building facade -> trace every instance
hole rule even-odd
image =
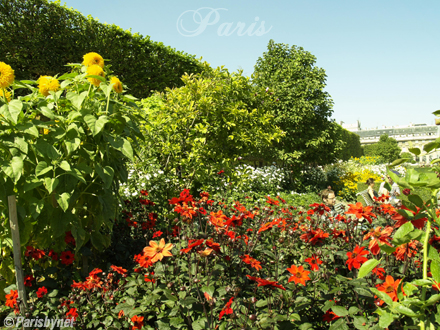
[[[386,134],[390,137],[398,141],[398,145],[402,150],[402,152],[408,152],[408,148],[419,148],[422,152],[420,156],[416,157],[416,162],[428,164],[433,159],[440,158],[440,150],[436,151],[436,150],[427,153],[423,151],[423,146],[428,143],[434,141],[440,137],[440,126],[423,124],[411,124],[407,126],[382,126],[382,128],[366,129],[362,129],[359,121],[355,124],[345,124],[341,123],[342,127],[360,136],[361,145],[366,145],[378,142],[381,135]]]

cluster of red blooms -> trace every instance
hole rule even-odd
[[[117,266],[113,265],[111,267],[114,273],[111,272],[107,274],[106,278],[102,279],[98,274],[104,272],[100,269],[96,268],[89,273],[89,275],[84,282],[78,282],[73,281],[72,288],[76,288],[83,291],[89,290],[91,291],[100,289],[104,292],[109,290],[118,284],[120,280],[115,278],[115,273],[122,275],[122,277],[127,277],[127,270]]]

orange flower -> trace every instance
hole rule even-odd
[[[131,320],[134,324],[132,328],[132,330],[140,329],[142,328],[144,324],[143,323],[144,317],[135,315],[135,316],[132,317]]]
[[[289,282],[294,281],[296,285],[297,284],[299,283],[305,286],[307,281],[311,279],[308,277],[309,271],[304,270],[303,266],[297,267],[294,265],[292,265],[291,268],[287,268],[287,270],[294,275],[290,277],[288,281]]]
[[[218,232],[222,230],[224,230],[224,228],[228,219],[229,218],[225,215],[224,215],[222,210],[217,211],[219,212],[211,212],[210,215],[210,219],[209,219],[211,224],[214,225],[216,231]]]
[[[379,253],[380,249],[379,244],[377,243],[385,244],[390,246],[392,245],[388,242],[391,238],[390,236],[393,230],[393,227],[387,227],[383,230],[381,231],[382,226],[381,228],[380,226],[373,229],[372,228],[368,234],[364,236],[363,240],[367,240],[367,239],[372,237],[372,239],[369,244],[369,249],[373,255],[377,255]]]
[[[173,248],[173,244],[169,243],[165,245],[165,241],[162,237],[159,244],[155,241],[150,241],[149,244],[151,246],[143,248],[144,255],[149,257],[151,258],[151,262],[154,263],[158,261],[163,259],[163,257],[171,257],[172,255],[169,251]]]
[[[120,319],[121,318],[125,315],[123,310],[120,310],[118,314],[118,318]]]
[[[364,251],[364,247],[360,247],[357,245],[354,250],[353,252],[347,252],[348,259],[346,262],[348,265],[349,270],[351,270],[353,266],[354,268],[359,269],[362,263],[363,263],[368,260],[367,258],[363,257],[363,255],[367,255],[369,253],[368,251]]]
[[[250,265],[258,271],[258,270],[262,269],[261,262],[260,262],[253,258],[248,255],[245,255],[240,257],[242,260],[244,262]]]
[[[213,250],[214,249],[208,248],[204,248],[206,249],[202,251],[198,251],[199,255],[203,257],[206,257],[210,255]]]
[[[204,295],[207,301],[209,302],[213,300],[212,296],[211,296],[206,292],[204,292]]]
[[[378,218],[375,214],[371,212],[372,208],[373,207],[369,206],[363,207],[362,203],[361,202],[357,202],[354,206],[354,204],[348,204],[349,206],[349,210],[344,214],[351,214],[355,215],[357,219],[365,218],[371,225],[372,221],[371,217]]]
[[[10,290],[10,294],[7,294],[6,297],[6,301],[5,305],[8,307],[13,308],[15,308],[16,303],[17,305],[18,291],[16,290]]]
[[[121,267],[115,266],[116,265],[111,265],[111,269],[116,272],[120,274],[121,275],[126,275],[127,271],[127,270]]]
[[[404,260],[408,257],[410,258],[416,255],[417,253],[417,243],[419,242],[414,240],[406,244],[400,245],[393,254],[395,255],[397,260]]]
[[[392,276],[388,275],[387,274],[385,282],[380,285],[376,285],[377,289],[382,292],[386,293],[393,301],[397,301],[398,300],[397,291],[399,285],[401,281],[400,279],[396,280],[394,280]],[[380,300],[380,305],[382,305],[384,301]],[[402,290],[403,292],[403,287]]]
[[[267,286],[271,288],[279,288],[283,290],[287,290],[284,287],[277,283],[279,282],[275,281],[271,281],[256,277],[250,276],[251,275],[246,275],[249,279],[257,282],[258,283],[257,287],[263,286]]]

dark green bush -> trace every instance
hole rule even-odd
[[[97,52],[105,59],[112,59],[111,63],[113,72],[124,82],[130,85],[130,93],[137,97],[148,97],[152,90],[162,91],[167,87],[178,87],[182,85],[181,76],[186,72],[190,74],[203,71],[200,63],[193,55],[189,55],[166,46],[159,42],[152,42],[148,36],[144,37],[137,33],[133,34],[115,25],[102,24],[90,16],[85,17],[79,12],[60,5],[60,2],[51,3],[46,0],[9,0],[0,2],[0,60],[14,68],[17,80],[36,79],[41,75],[55,75],[65,72],[65,64],[82,62],[82,55],[91,52]]]

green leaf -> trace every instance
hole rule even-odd
[[[59,165],[60,168],[67,172],[70,172],[71,170],[70,164],[67,161],[63,160]]]
[[[410,200],[413,204],[422,209],[424,209],[424,203],[422,199],[417,195],[416,194],[412,194],[408,196],[408,200]]]
[[[35,169],[35,173],[37,177],[41,175],[43,175],[51,171],[53,168],[52,166],[48,166],[48,164],[44,161],[40,161],[36,167]]]
[[[52,120],[55,119],[55,115],[48,107],[44,106],[43,107],[39,107],[41,108],[39,109],[42,114],[46,117]]]
[[[69,193],[65,192],[60,195],[57,194],[56,198],[59,205],[65,213],[67,210],[69,205],[70,197],[71,197]]]
[[[440,257],[438,252],[436,248],[429,244],[428,247],[428,258],[432,260],[436,260],[436,261],[440,262]]]
[[[96,231],[93,231],[91,234],[91,241],[94,247],[99,251],[105,250],[103,249],[108,246],[107,242],[103,235],[100,233]]]
[[[208,294],[212,297],[214,296],[215,288],[214,286],[203,286],[201,290],[203,291],[201,292],[206,292]]]
[[[384,244],[380,244],[379,242],[379,246],[381,250],[385,252],[389,255],[390,255],[395,252],[397,248],[396,247],[392,247],[388,245]]]
[[[436,142],[430,142],[428,143],[423,146],[423,150],[428,153],[433,150],[439,148],[439,144]]]
[[[338,316],[340,317],[344,317],[348,315],[348,312],[345,307],[335,305],[331,307],[332,311]]]
[[[393,322],[393,318],[392,314],[388,313],[385,311],[384,310],[382,314],[380,317],[379,322],[379,326],[380,326],[384,328],[388,328],[391,323]]]
[[[255,306],[259,308],[266,306],[267,306],[267,300],[265,299],[262,299],[258,300]]]
[[[112,147],[121,152],[128,158],[132,161],[134,161],[133,155],[133,151],[130,143],[125,139],[121,137],[116,137],[108,136],[108,140]]]
[[[76,92],[68,92],[66,96],[71,102],[74,107],[79,110],[81,109],[81,106],[88,93],[88,91],[85,91],[78,95]],[[102,76],[101,78],[103,79]]]
[[[186,297],[186,298],[180,301],[180,303],[184,306],[188,306],[194,303],[196,303],[199,301],[193,297]]]
[[[109,122],[109,118],[107,116],[103,115],[99,117],[95,124],[95,129],[93,133],[94,136],[100,133],[101,131],[104,127],[107,122]]]
[[[393,308],[400,313],[410,317],[417,317],[418,315],[418,314],[414,312],[414,311],[407,307],[403,306],[399,304],[396,304],[398,305]]]
[[[57,186],[59,182],[60,181],[56,178],[51,178],[47,177],[45,178],[44,179],[44,184],[49,194],[51,194],[53,191]]]
[[[408,242],[412,239],[407,235],[410,233],[414,230],[414,225],[410,222],[406,222],[408,223],[403,224],[396,232],[393,237],[393,239],[392,243],[397,246],[399,246]],[[401,243],[404,242],[406,242],[405,243]]]
[[[433,114],[436,116],[440,116],[440,110],[437,110],[432,113]]]
[[[101,179],[103,180],[105,189],[109,189],[112,183],[113,183],[114,171],[112,167],[108,166],[106,166],[103,168],[98,164],[96,162],[95,169]]]
[[[436,302],[440,301],[440,294],[434,294],[436,295],[432,295],[425,303],[425,307],[426,306],[434,305]]]
[[[409,151],[410,152],[417,156],[421,154],[421,150],[418,148],[410,148],[408,149]]]
[[[12,179],[15,184],[16,184],[21,177],[24,164],[23,165],[23,161],[21,157],[13,157],[10,162],[7,166],[3,166],[2,169],[5,173],[8,176]]]
[[[393,300],[385,293],[376,289],[377,288],[370,288],[371,291],[387,304],[387,305],[392,306],[393,306]]]
[[[417,279],[419,280],[415,280],[411,282],[413,285],[420,286],[430,286],[432,285],[432,281],[431,280]]]
[[[381,260],[371,259],[369,260],[363,264],[362,265],[360,269],[359,268],[358,278],[362,278],[369,274],[376,266],[380,264]]]
[[[101,83],[99,86],[99,87],[104,93],[106,97],[107,98],[108,98],[112,90],[112,85],[108,85],[105,83]]]
[[[392,167],[399,165],[403,163],[408,162],[412,159],[409,158],[401,158],[403,159],[398,159],[392,162],[389,166]]]
[[[10,101],[7,106],[8,106],[8,110],[13,123],[16,124],[17,124],[18,118],[22,111],[23,105],[21,101],[15,99],[11,101]]]
[[[438,283],[440,283],[440,262],[436,261],[437,260],[432,260],[431,263],[431,268],[432,278]]]
[[[23,187],[24,192],[26,192],[32,190],[37,187],[43,184],[43,182],[42,181],[35,178],[34,178],[30,181],[26,181],[25,185],[24,183],[24,189]]]
[[[347,330],[349,329],[346,323],[345,319],[341,318],[339,319],[329,327],[329,330]]]
[[[57,151],[54,147],[54,146],[44,141],[38,141],[34,146],[41,155],[43,155],[43,157],[47,157],[52,160],[55,160],[59,158],[59,155]]]

